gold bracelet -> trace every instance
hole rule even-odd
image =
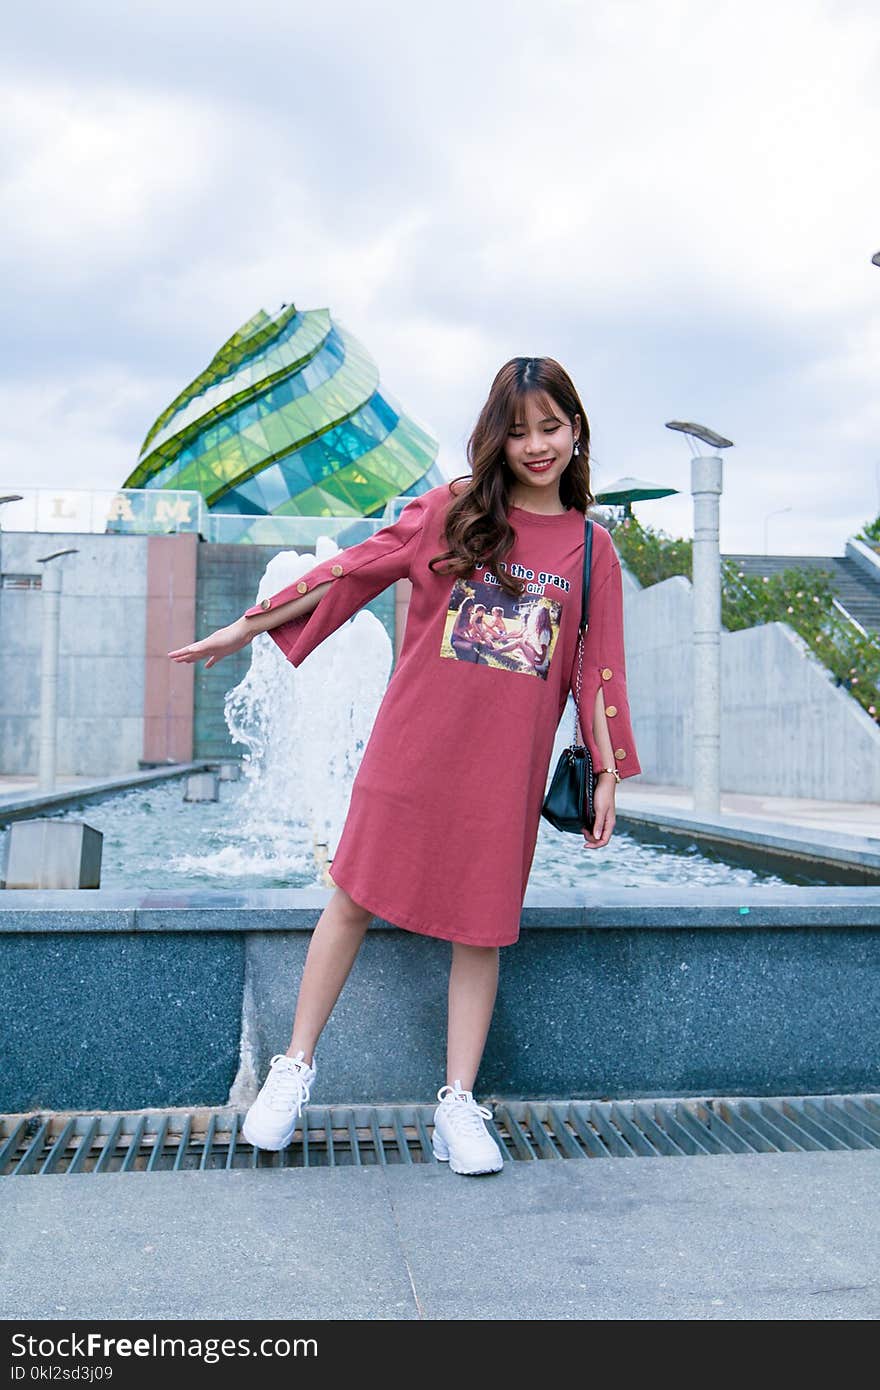
[[[597,777],[603,773],[609,773],[614,776],[616,784],[619,784],[622,779],[617,767],[600,768],[596,775]]]

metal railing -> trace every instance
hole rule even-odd
[[[347,545],[361,540],[394,521],[411,496],[398,496],[388,501],[381,517],[240,515],[210,512],[199,492],[152,489],[83,490],[73,489],[20,488],[21,501],[5,503],[0,510],[0,530],[7,532],[38,532],[84,534],[174,534],[192,532],[209,542],[293,546],[312,546],[319,535],[335,537],[345,534]]]
[[[10,490],[20,493],[21,501],[5,503],[0,512],[0,522],[4,531],[28,531],[62,533],[155,533],[164,534],[201,530],[204,500],[199,492],[166,492],[153,489],[116,489],[98,490],[55,488],[19,488]]]

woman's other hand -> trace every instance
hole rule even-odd
[[[584,848],[595,849],[601,848],[609,842],[616,823],[615,801],[616,781],[610,774],[599,774],[594,789],[594,826],[592,831],[584,830]]]
[[[167,653],[168,657],[179,664],[191,664],[205,659],[206,670],[223,658],[236,652],[249,643],[258,631],[248,624],[246,619],[239,619],[232,624],[217,630],[205,638],[182,648]]]

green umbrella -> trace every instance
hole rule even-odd
[[[599,490],[596,494],[597,501],[606,504],[624,505],[624,517],[632,517],[632,505],[633,501],[655,499],[679,493],[680,489],[656,484],[632,477],[624,477]]]

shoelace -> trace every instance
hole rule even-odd
[[[308,1102],[310,1093],[310,1083],[302,1069],[302,1064],[298,1063],[284,1054],[276,1054],[271,1060],[271,1070],[267,1082],[266,1102],[269,1107],[275,1109],[289,1109],[292,1103],[301,1113],[302,1107]],[[275,1065],[281,1060],[289,1065]]]
[[[444,1110],[450,1121],[464,1132],[485,1133],[482,1117],[491,1118],[492,1114],[491,1109],[479,1105],[464,1093],[455,1091],[454,1087],[448,1085],[441,1088],[437,1098],[442,1102],[446,1100],[445,1092],[454,1099],[451,1104],[447,1101]]]

